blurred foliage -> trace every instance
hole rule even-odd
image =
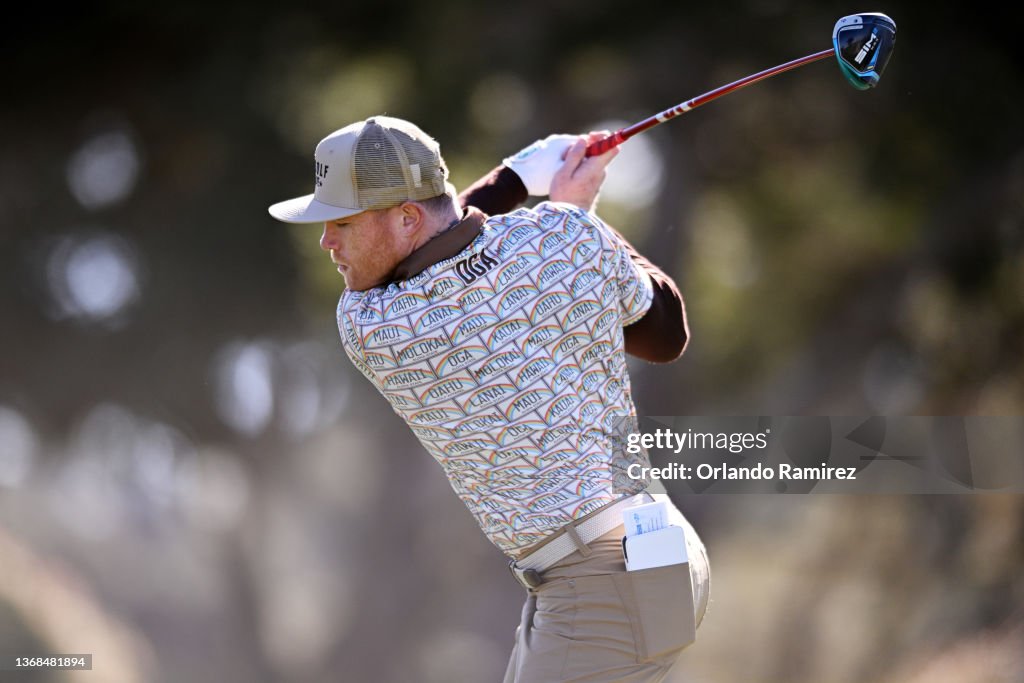
[[[356,119],[383,112],[415,121],[440,140],[457,186],[464,186],[536,137],[639,119],[738,77],[826,47],[836,18],[862,8],[832,1],[805,7],[783,0],[697,5],[658,1],[641,6],[568,0],[498,4],[448,0],[435,4],[317,3],[300,8],[264,3],[95,4],[63,10],[32,6],[1,42],[6,96],[0,115],[0,472],[0,575],[16,555],[60,569],[47,578],[96,617],[72,650],[117,643],[122,673],[98,660],[102,680],[374,680],[494,680],[503,670],[521,595],[430,459],[343,356],[332,317],[342,281],[318,248],[316,226],[284,227],[268,218],[267,204],[309,191],[310,153],[320,137]],[[687,300],[693,340],[684,359],[667,367],[631,362],[637,406],[645,414],[1021,414],[1024,403],[1024,152],[1022,54],[1008,11],[895,0],[883,8],[899,25],[896,52],[878,89],[856,93],[827,62],[772,79],[644,134],[648,147],[605,192],[599,211],[677,279]],[[710,546],[716,579],[711,616],[679,672],[712,681],[1020,681],[1023,513],[1019,498],[721,497],[681,501]],[[24,577],[0,593],[0,633],[10,645],[66,644],[38,625],[38,615],[59,613],[42,595],[18,601]]]

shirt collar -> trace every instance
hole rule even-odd
[[[436,235],[411,253],[395,268],[391,278],[392,282],[407,280],[433,265],[457,254],[467,247],[480,233],[486,217],[479,209],[470,206],[465,209],[463,219],[452,227]]]

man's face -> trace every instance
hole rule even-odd
[[[323,235],[320,242],[321,248],[330,253],[331,258],[344,278],[349,289],[363,291],[384,283],[398,264],[407,254],[402,253],[399,227],[401,222],[394,209],[364,211],[355,215],[333,221],[325,222]]]

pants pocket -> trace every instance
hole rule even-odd
[[[676,654],[695,640],[696,630],[694,605],[689,562],[622,573],[620,583],[624,602],[628,605],[636,639],[638,662],[642,663]]]

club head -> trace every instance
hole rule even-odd
[[[842,73],[853,86],[862,91],[876,86],[890,58],[895,42],[896,24],[889,16],[879,13],[863,13],[843,17],[835,25],[833,33],[833,43]]]

